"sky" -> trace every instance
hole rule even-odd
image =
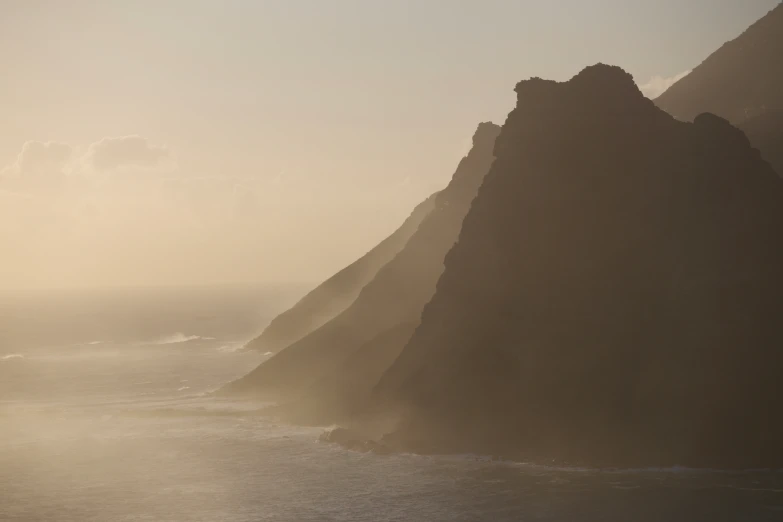
[[[448,182],[479,121],[503,122],[515,103],[515,82],[534,76],[565,81],[584,67],[598,62],[620,65],[632,74],[647,95],[653,97],[778,4],[780,0],[563,0],[559,1],[361,0],[204,1],[200,0],[69,1],[7,0],[0,2],[0,224],[0,288],[70,286],[212,284],[222,282],[317,282],[357,258],[397,227],[419,201]]]

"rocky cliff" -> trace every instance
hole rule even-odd
[[[341,270],[308,293],[291,308],[277,316],[264,330],[261,334],[246,345],[248,349],[276,352],[307,335],[345,310],[356,298],[361,290],[377,273],[380,268],[388,262],[402,249],[421,222],[434,206],[436,195],[432,195],[418,206],[397,230],[360,258]]]
[[[711,112],[737,124],[766,110],[783,110],[783,19],[783,3],[755,23],[737,38],[724,44],[688,75],[676,83],[655,100],[657,105],[679,119],[689,121],[704,112]]]
[[[601,465],[640,466],[783,467],[783,381],[780,377],[783,359],[783,182],[751,146],[744,134],[720,117],[702,113],[691,123],[678,122],[641,95],[630,76],[619,68],[597,64],[564,83],[533,79],[517,84],[518,101],[495,144],[496,159],[466,217],[457,243],[445,258],[445,270],[412,338],[376,387],[377,399],[394,404],[404,419],[385,442],[408,449],[499,453],[519,458]]]
[[[779,111],[767,111],[750,118],[742,122],[739,127],[746,135],[750,140],[752,144],[762,152],[762,156],[770,163],[779,175],[783,176],[783,110]],[[783,91],[781,95],[783,98]]]
[[[435,197],[434,208],[424,219],[401,251],[364,287],[355,301],[344,312],[267,361],[247,376],[229,385],[226,392],[258,393],[286,399],[299,399],[290,407],[304,415],[309,411],[333,419],[353,410],[363,400],[370,396],[372,387],[399,353],[420,319],[421,311],[434,293],[436,283],[443,270],[443,259],[458,237],[462,223],[478,188],[494,159],[493,148],[500,127],[490,123],[481,123],[474,134],[472,149],[460,162],[448,186]]]
[[[783,80],[783,3],[751,26],[740,36],[724,45],[654,101],[657,105],[679,119],[690,121],[700,113],[709,112],[727,119],[742,129],[749,137],[754,147],[758,148],[779,174],[783,175]]]

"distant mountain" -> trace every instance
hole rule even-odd
[[[564,83],[533,79],[517,84],[518,101],[495,144],[496,159],[466,217],[458,241],[445,259],[445,270],[413,336],[374,390],[378,398],[393,404],[404,420],[383,440],[387,445],[418,451],[471,452],[592,465],[729,467],[738,468],[783,467],[783,379],[779,378],[783,362],[783,183],[740,131],[718,116],[701,114],[691,123],[679,122],[642,96],[630,75],[617,68],[597,64]]]
[[[746,132],[754,146],[758,148],[779,174],[783,175],[783,138],[783,40],[783,3],[755,23],[737,38],[726,43],[689,74],[675,84],[654,101],[657,105],[679,119],[691,122],[698,114],[709,112],[729,120]]]
[[[735,39],[724,44],[701,64],[694,68],[692,72],[676,83],[654,101],[657,105],[678,119],[690,121],[703,112],[711,112],[737,124],[758,114],[771,110],[783,110],[783,4],[780,4]]]
[[[379,269],[393,258],[404,246],[424,218],[433,209],[436,193],[415,208],[411,214],[396,231],[382,241],[367,253],[322,283],[306,295],[291,308],[277,316],[260,335],[248,343],[247,349],[276,352],[307,335],[345,310],[356,298],[361,290],[377,273]]]
[[[226,392],[256,393],[301,400],[289,407],[303,413],[308,411],[333,418],[350,410],[369,395],[373,386],[386,368],[392,363],[418,323],[424,306],[435,292],[435,285],[443,270],[444,257],[456,240],[464,218],[480,184],[494,159],[493,148],[500,127],[490,123],[482,123],[474,133],[472,150],[461,160],[449,185],[435,196],[434,208],[423,220],[405,246],[362,290],[356,299],[344,312],[276,355],[245,377],[227,386]]]

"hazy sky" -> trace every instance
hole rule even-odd
[[[533,76],[564,80],[596,61],[624,66],[652,96],[775,6],[779,0],[660,0],[462,1],[454,0],[214,1],[184,0],[68,1],[0,0],[0,231],[0,287],[17,286],[187,283],[253,280],[318,280],[351,261],[396,227],[418,201],[447,182],[479,121],[503,122],[514,101],[515,82]]]

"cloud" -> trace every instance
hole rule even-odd
[[[656,75],[647,82],[638,86],[644,95],[651,99],[655,99],[659,96],[675,83],[688,75],[692,71],[688,70],[667,78]]]
[[[166,146],[158,146],[150,144],[146,138],[136,135],[117,137],[107,137],[90,145],[85,156],[85,162],[96,170],[103,171],[124,167],[132,167],[151,168],[160,166],[172,158],[170,151]]]
[[[63,182],[73,150],[68,144],[54,142],[28,141],[23,144],[22,149],[14,163],[0,170],[0,179],[6,189],[17,190],[53,189],[60,186]]]

